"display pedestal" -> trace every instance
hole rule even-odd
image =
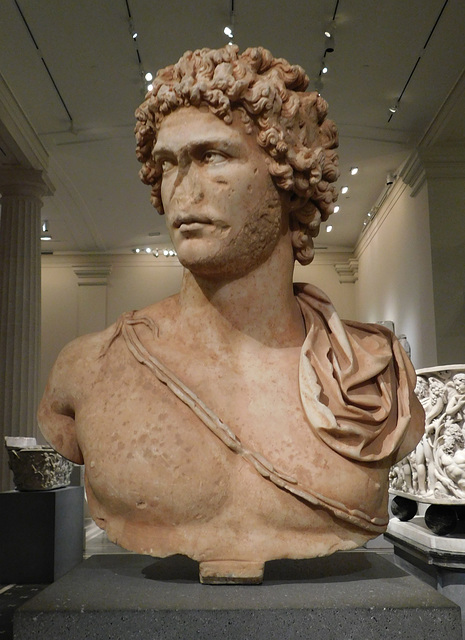
[[[391,519],[388,530],[385,536],[394,546],[395,563],[437,590],[462,608],[462,623],[465,637],[465,533],[461,532],[442,536],[435,535],[426,526],[423,517],[419,516],[408,522],[402,522],[395,518]]]
[[[41,584],[53,582],[82,561],[83,553],[83,508],[84,492],[82,487],[66,487],[60,489],[41,491],[11,491],[0,493],[0,511],[1,515],[0,536],[0,579],[3,583],[28,584]]]
[[[377,554],[363,551],[336,554],[326,558],[294,561],[284,560],[266,563],[264,583],[259,586],[211,586],[198,583],[198,564],[180,555],[160,560],[140,555],[100,555],[91,557],[15,611],[14,640],[97,640],[137,638],[143,640],[236,639],[253,639],[282,640],[311,637],[320,640],[374,640],[442,638],[461,640],[460,608],[434,590]]]

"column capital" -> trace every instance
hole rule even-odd
[[[85,264],[73,266],[74,272],[78,279],[78,286],[104,286],[108,285],[108,278],[111,273],[112,268],[111,265],[97,264]]]
[[[358,278],[358,264],[359,264],[357,259],[351,258],[347,262],[343,263],[337,263],[333,265],[339,277],[339,283],[353,283],[357,282]]]
[[[52,195],[54,191],[54,188],[46,173],[42,170],[30,169],[18,166],[9,166],[0,168],[0,192],[2,196],[31,196],[39,198]]]

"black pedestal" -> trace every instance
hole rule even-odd
[[[312,638],[320,640],[392,640],[396,638],[415,640],[443,638],[461,640],[460,608],[435,591],[377,554],[366,552],[337,553],[327,558],[298,561],[275,561],[266,564],[264,584],[257,586],[212,586],[198,584],[198,564],[181,556],[160,560],[138,555],[103,555],[91,557],[16,611],[14,640],[98,640],[138,638],[142,640],[239,639],[293,640],[297,638]]]
[[[82,561],[83,553],[83,499],[84,493],[82,487],[67,487],[62,489],[28,492],[12,491],[0,493],[0,583],[33,584],[53,582]]]

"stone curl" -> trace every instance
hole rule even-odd
[[[313,238],[317,236],[321,224],[333,211],[337,196],[332,183],[338,178],[338,157],[335,151],[339,143],[335,123],[326,118],[328,105],[317,92],[305,92],[308,85],[308,78],[301,66],[288,64],[287,60],[274,58],[269,51],[261,47],[248,49],[240,55],[237,45],[228,45],[218,50],[204,49],[186,52],[177,63],[159,71],[145,100],[136,112],[137,159],[143,164],[140,174],[141,180],[152,187],[151,202],[159,212],[164,213],[160,194],[162,174],[160,166],[154,161],[152,153],[160,126],[164,118],[178,108],[207,106],[212,113],[228,124],[232,124],[233,112],[238,111],[249,135],[255,130],[258,143],[268,155],[268,167],[277,187],[290,193],[291,204],[290,226],[295,258],[302,264],[308,264],[314,257]]]

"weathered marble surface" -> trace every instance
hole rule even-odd
[[[465,365],[451,365],[418,370],[416,393],[425,410],[426,420],[425,433],[414,451],[392,468],[390,475],[390,488],[393,493],[406,496],[425,503],[452,504],[465,504]]]
[[[337,129],[326,117],[327,105],[317,93],[304,93],[309,80],[301,68],[273,58],[265,49],[252,49],[240,55],[234,45],[221,50],[186,53],[177,65],[160,71],[138,114],[136,131],[142,180],[152,186],[152,202],[166,217],[167,228],[185,272],[180,294],[123,317],[105,331],[78,339],[66,347],[55,363],[38,416],[46,438],[69,459],[86,465],[86,487],[91,514],[113,541],[141,553],[164,557],[179,552],[200,561],[201,580],[259,582],[266,559],[321,556],[360,545],[385,530],[387,523],[387,487],[389,467],[413,448],[421,437],[423,413],[413,393],[415,372],[392,333],[381,327],[341,321],[325,294],[309,285],[292,286],[294,259],[306,264],[313,258],[313,239],[333,208],[335,193],[331,184],[337,177]]]
[[[14,483],[16,488],[23,491],[48,490],[69,486],[73,464],[50,447],[38,444],[34,438],[6,437],[5,444],[8,454],[9,466],[13,474]]]

